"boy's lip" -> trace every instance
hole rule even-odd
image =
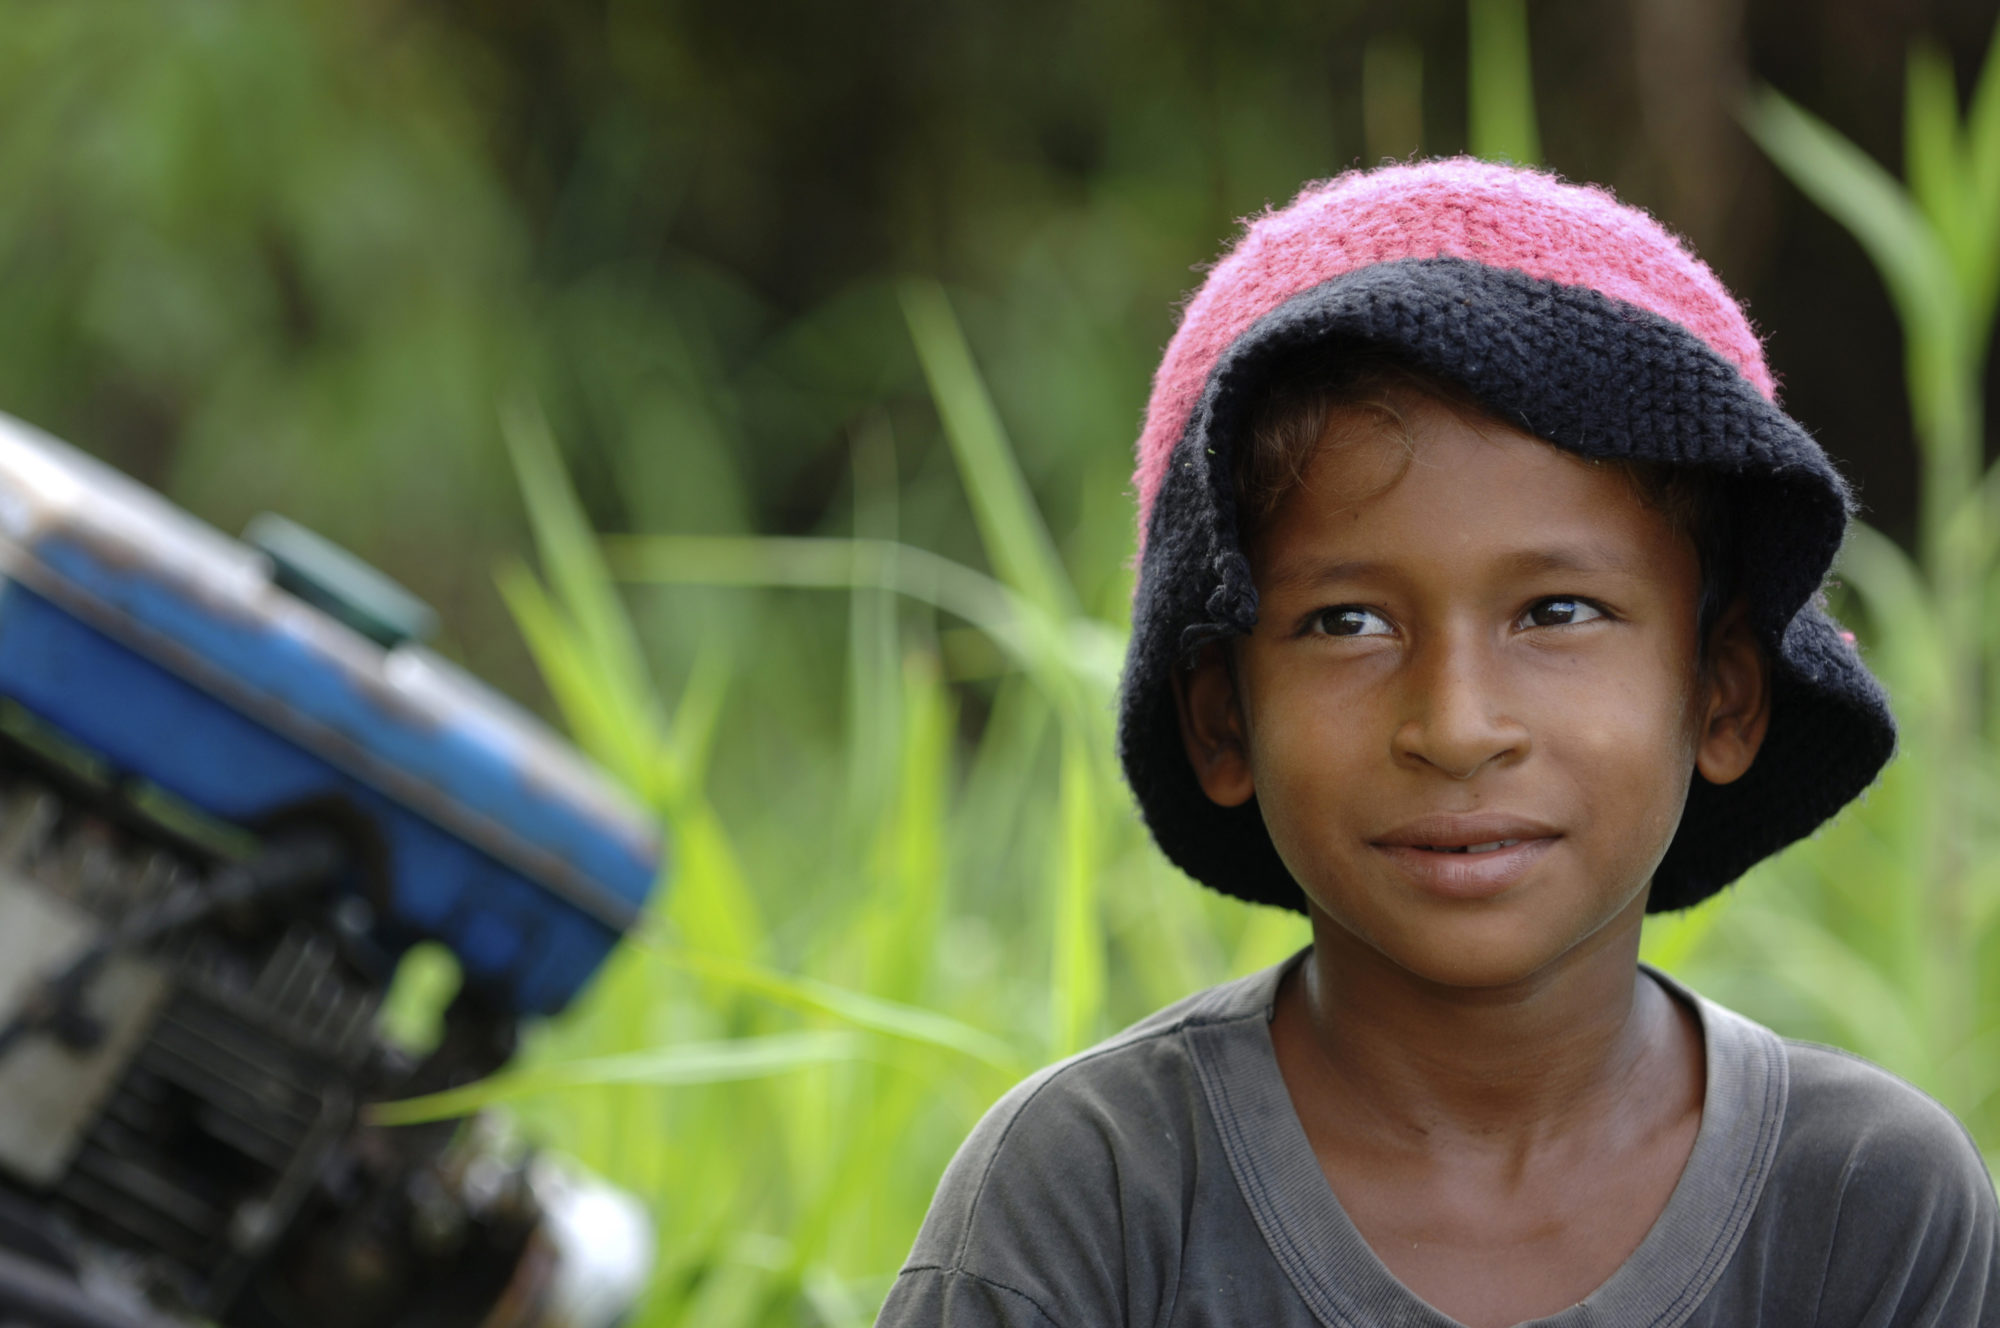
[[[1562,835],[1558,830],[1531,818],[1502,813],[1430,814],[1411,821],[1371,841],[1413,885],[1427,893],[1457,901],[1496,897],[1518,883]],[[1481,851],[1443,851],[1476,848]]]
[[[1560,831],[1540,821],[1511,813],[1484,812],[1480,813],[1431,813],[1418,817],[1374,838],[1372,842],[1380,847],[1439,848],[1463,848],[1509,840],[1547,840],[1561,837]]]

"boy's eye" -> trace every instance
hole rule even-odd
[[[1565,597],[1554,597],[1541,600],[1530,606],[1516,623],[1523,627],[1551,627],[1577,624],[1606,616],[1601,610],[1583,600]]]
[[[1320,633],[1338,637],[1389,635],[1393,630],[1386,620],[1372,610],[1350,605],[1324,609],[1314,617],[1312,627]]]

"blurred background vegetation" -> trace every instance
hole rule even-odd
[[[1752,308],[1792,408],[1857,481],[1867,510],[1835,591],[1904,717],[1904,755],[1867,803],[1716,902],[1653,929],[1649,955],[1783,1032],[1853,1046],[1936,1092],[2000,1153],[1999,494],[1984,417],[2000,256],[2000,79],[1981,82],[1996,6],[1935,0],[1497,0],[809,4],[162,0],[0,4],[0,406],[108,458],[226,530],[276,508],[368,556],[442,609],[449,652],[562,725],[670,822],[678,859],[656,918],[567,1017],[535,1033],[520,1071],[479,1091],[654,1205],[661,1257],[646,1324],[866,1324],[954,1145],[1020,1074],[1190,990],[1288,954],[1304,924],[1213,898],[1165,869],[1137,826],[1112,764],[1108,715],[1130,578],[1129,447],[1175,305],[1242,218],[1339,169],[1419,152],[1503,154],[1611,185],[1688,236]]]

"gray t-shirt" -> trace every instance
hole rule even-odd
[[[1268,1027],[1283,965],[1191,997],[1017,1086],[985,1116],[948,1167],[913,1250],[877,1321],[878,1328],[1212,1328],[1454,1328],[1455,1322],[1415,1297],[1378,1260],[1337,1203],[1293,1109],[1274,1056]],[[1837,1050],[1787,1040],[1654,974],[1698,1011],[1707,1054],[1705,1110],[1690,1157],[1665,1209],[1632,1257],[1582,1303],[1534,1323],[1544,1328],[2000,1326],[2000,1222],[1992,1181],[1964,1128],[1932,1099],[1878,1068]]]

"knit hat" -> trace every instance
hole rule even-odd
[[[1734,533],[1740,585],[1772,668],[1770,727],[1757,759],[1740,780],[1717,786],[1695,774],[1680,827],[1655,875],[1650,910],[1695,904],[1825,821],[1871,782],[1894,750],[1894,726],[1883,694],[1818,594],[1851,512],[1848,489],[1816,442],[1775,403],[1775,386],[1750,322],[1710,269],[1650,217],[1602,191],[1511,166],[1457,159],[1354,172],[1306,189],[1290,206],[1255,219],[1190,301],[1156,375],[1137,451],[1141,560],[1118,716],[1120,757],[1149,827],[1168,858],[1204,884],[1248,900],[1304,909],[1303,895],[1272,846],[1256,801],[1225,809],[1204,796],[1182,746],[1170,677],[1204,641],[1251,631],[1259,600],[1239,538],[1231,459],[1260,401],[1307,356],[1337,356],[1344,347],[1378,347],[1467,390],[1497,417],[1582,457],[1684,464],[1724,478],[1741,517]]]

